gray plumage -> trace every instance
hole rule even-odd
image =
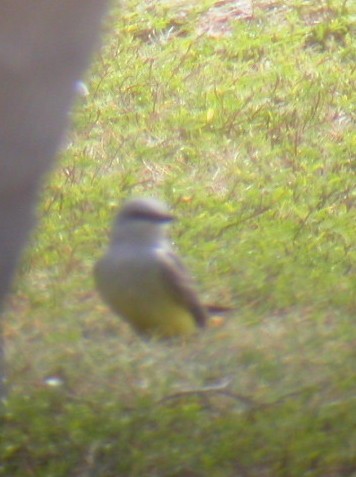
[[[132,199],[125,203],[115,219],[108,251],[97,263],[94,271],[97,288],[103,299],[114,312],[122,316],[140,333],[162,337],[192,334],[197,328],[206,326],[209,310],[201,303],[191,276],[182,262],[172,249],[165,233],[165,225],[174,219],[164,204],[154,199]]]

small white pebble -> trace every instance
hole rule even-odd
[[[58,387],[63,385],[64,383],[63,379],[57,376],[50,376],[44,379],[45,384],[52,387]]]

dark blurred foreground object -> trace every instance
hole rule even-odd
[[[34,222],[34,212],[39,189],[45,174],[50,168],[67,124],[69,109],[75,96],[76,83],[81,77],[89,61],[92,51],[98,40],[101,20],[106,8],[106,0],[0,0],[0,309],[9,290],[15,267]],[[3,393],[3,347],[0,341],[0,393]]]

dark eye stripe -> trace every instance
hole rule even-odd
[[[174,218],[168,214],[163,214],[157,213],[150,211],[130,211],[130,213],[126,215],[127,218],[141,220],[153,221],[162,222],[170,221]]]

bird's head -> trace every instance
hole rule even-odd
[[[162,202],[156,199],[150,198],[135,198],[124,203],[117,215],[114,223],[112,240],[115,242],[126,240],[134,242],[141,242],[146,243],[153,241],[162,240],[165,236],[164,225],[174,220],[174,216],[169,211],[167,206]]]

